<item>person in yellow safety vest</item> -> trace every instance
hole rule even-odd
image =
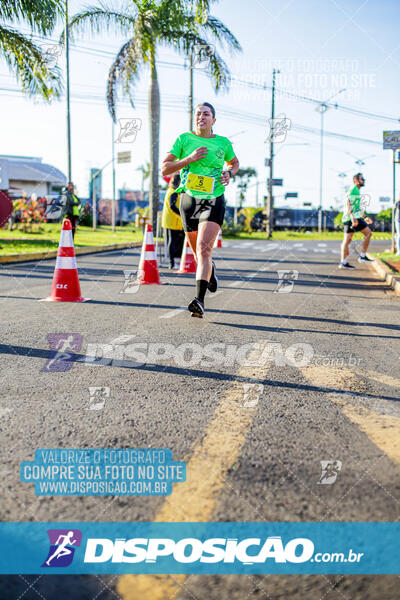
[[[80,214],[81,204],[80,200],[75,193],[75,188],[73,182],[68,182],[67,186],[62,195],[63,199],[64,209],[64,216],[68,218],[71,222],[72,226],[72,235],[74,239],[76,227],[78,223]]]
[[[171,269],[175,268],[175,259],[180,259],[182,252],[185,235],[183,231],[182,221],[179,210],[179,195],[174,191],[180,186],[180,177],[178,173],[172,177],[169,183],[163,206],[162,219],[162,227],[165,229],[166,233],[167,246]]]

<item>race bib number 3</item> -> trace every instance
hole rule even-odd
[[[188,178],[186,184],[186,188],[193,191],[198,191],[208,193],[212,193],[214,188],[215,178],[213,177],[200,175],[192,173],[189,173]]]

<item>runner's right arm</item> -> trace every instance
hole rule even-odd
[[[170,153],[167,154],[162,164],[161,172],[163,177],[167,176],[179,171],[187,165],[200,160],[205,157],[208,151],[207,147],[199,147],[188,156],[178,160],[174,154]]]

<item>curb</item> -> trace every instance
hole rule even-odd
[[[29,253],[25,254],[15,254],[0,256],[0,264],[26,262],[31,261],[51,259],[57,256],[58,249],[45,252]],[[91,254],[114,250],[141,247],[143,242],[125,242],[125,243],[105,245],[101,246],[75,247],[75,256],[82,255]]]
[[[392,288],[396,295],[400,296],[400,272],[398,275],[394,274],[384,262],[380,259],[376,257],[369,257],[374,258],[374,262],[371,264],[380,277]]]

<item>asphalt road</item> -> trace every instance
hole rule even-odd
[[[400,427],[400,336],[399,299],[364,263],[351,272],[338,269],[339,242],[299,242],[227,241],[215,254],[220,285],[218,293],[206,297],[206,318],[193,320],[185,307],[194,295],[194,277],[160,269],[163,286],[141,286],[136,293],[122,293],[125,270],[135,270],[140,256],[137,248],[77,258],[83,295],[92,299],[84,304],[37,302],[49,295],[55,260],[0,266],[2,318],[0,346],[1,374],[1,520],[11,521],[396,521],[399,515]],[[245,599],[358,600],[398,598],[398,576],[240,576],[145,577],[17,576],[0,578],[3,600],[72,598],[78,600]],[[32,458],[36,448],[169,448],[175,459],[188,461],[188,481],[175,487],[171,497],[36,497],[32,484],[19,482],[19,463]],[[74,334],[79,347],[72,353],[72,369],[55,373],[48,365],[52,355],[48,334]],[[320,485],[322,460],[339,461],[342,465],[334,484]],[[242,358],[256,344],[273,349],[269,359],[249,365]],[[152,344],[153,357],[139,365],[132,352],[132,343]],[[92,411],[91,387],[105,387],[103,409]],[[289,278],[279,285],[278,270],[290,271]],[[388,242],[375,242],[372,249],[383,248]]]

